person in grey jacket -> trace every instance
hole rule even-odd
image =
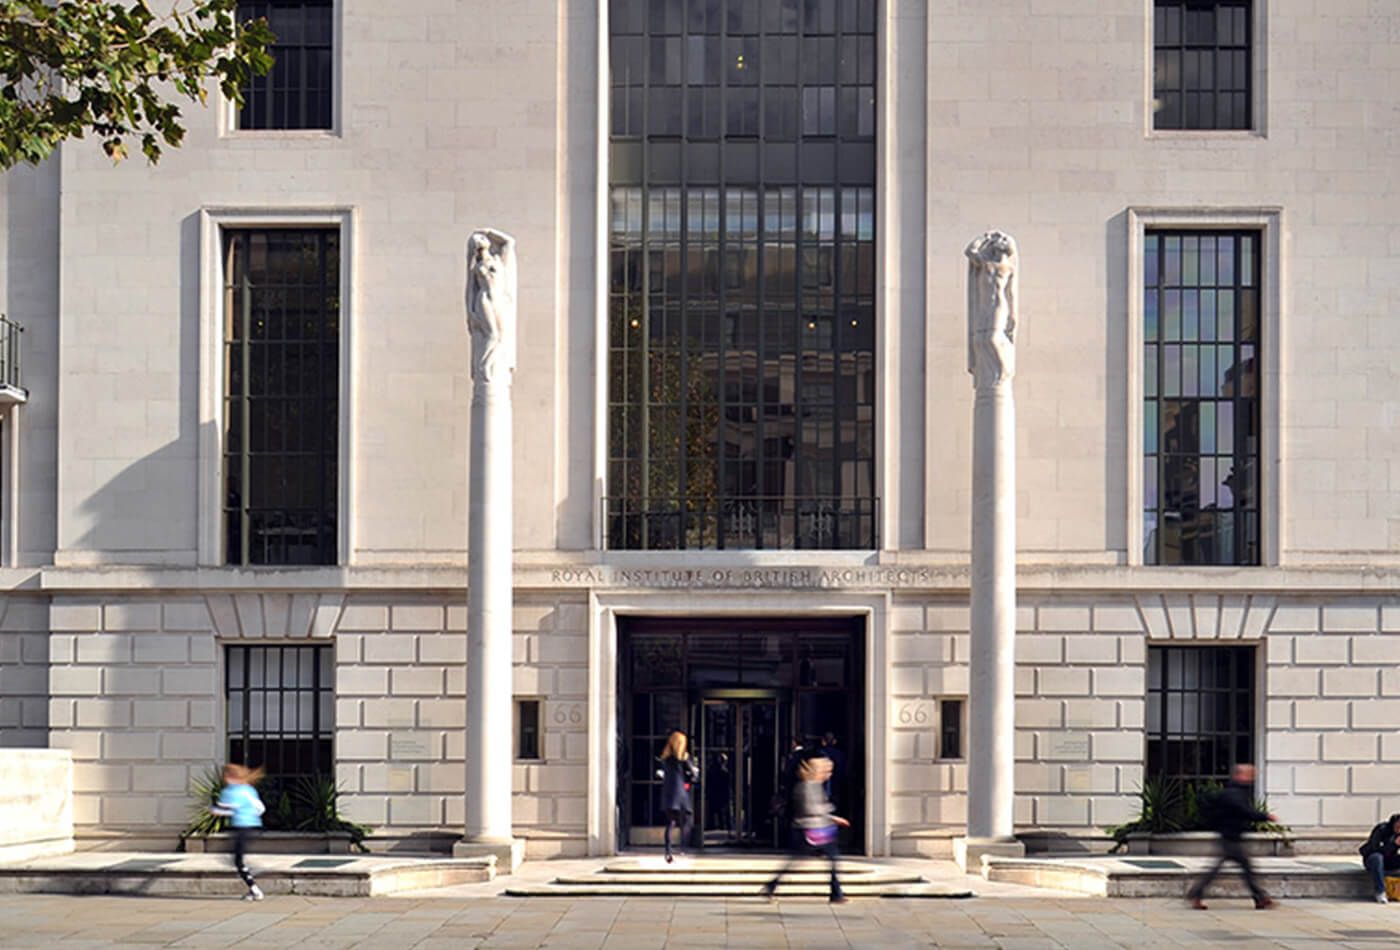
[[[815,852],[824,855],[830,863],[830,903],[846,903],[837,873],[838,850],[837,843],[837,828],[849,826],[849,821],[833,814],[833,806],[826,796],[824,785],[831,778],[833,767],[831,760],[820,755],[803,760],[798,770],[798,779],[793,794],[794,849],[787,862],[763,888],[763,895],[770,899],[774,896],[781,879],[803,855]]]

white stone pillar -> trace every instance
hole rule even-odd
[[[513,725],[512,685],[513,543],[512,422],[511,381],[515,363],[516,265],[514,240],[500,231],[475,231],[468,242],[467,310],[472,346],[472,393],[469,474],[465,833],[453,852],[459,856],[496,855],[498,870],[508,873],[519,864],[523,849],[512,829]]]
[[[1015,500],[1015,417],[1013,387],[1017,314],[1017,248],[1013,239],[999,232],[988,232],[967,247],[968,273],[969,368],[975,385],[972,486],[970,600],[970,656],[967,837],[955,840],[955,856],[966,871],[980,872],[982,855],[1019,856],[1025,851],[1013,833],[1016,585]]]

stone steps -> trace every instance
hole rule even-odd
[[[683,859],[667,866],[660,858],[624,858],[611,861],[590,875],[561,875],[547,884],[508,886],[505,894],[520,897],[696,897],[718,898],[761,897],[763,885],[786,863],[783,858],[713,858]],[[931,884],[916,872],[861,863],[843,862],[837,868],[846,895],[853,897],[925,898],[957,898],[973,896],[968,888]],[[829,869],[823,861],[803,861],[784,877],[778,893],[780,897],[828,897]]]
[[[1023,858],[991,858],[982,866],[983,877],[990,881],[1057,889],[1110,898],[1184,897],[1191,883],[1212,861],[1207,858],[1180,856],[1173,857]],[[1371,897],[1371,885],[1358,859],[1341,856],[1329,858],[1258,858],[1253,864],[1261,887],[1273,897],[1289,899],[1305,898],[1358,899]],[[1208,894],[1221,898],[1241,898],[1249,896],[1242,876],[1234,865],[1228,864],[1211,886]]]
[[[0,866],[0,893],[121,894],[198,896],[241,896],[246,890],[225,856],[205,855],[99,852],[78,853]],[[489,881],[495,877],[495,858],[456,859],[264,854],[254,854],[249,859],[259,885],[267,895],[291,894],[338,897],[364,897]]]

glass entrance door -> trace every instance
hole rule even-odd
[[[699,818],[704,845],[714,847],[750,847],[768,849],[779,847],[780,820],[773,807],[779,788],[779,772],[788,729],[783,704],[777,694],[760,691],[731,691],[705,694],[698,707],[700,721],[695,733],[699,735],[701,764]]]

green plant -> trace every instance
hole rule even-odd
[[[1116,843],[1111,853],[1116,853],[1125,847],[1130,835],[1138,833],[1166,833],[1181,830],[1184,791],[1181,781],[1170,778],[1152,778],[1141,784],[1138,793],[1140,807],[1138,817],[1128,822],[1105,829]]]
[[[296,830],[348,833],[353,847],[363,852],[369,851],[363,842],[372,829],[343,817],[339,811],[339,788],[333,776],[314,775],[300,778],[286,797],[291,800]]]
[[[1115,843],[1110,853],[1117,853],[1126,846],[1131,835],[1140,833],[1163,834],[1180,831],[1211,830],[1210,800],[1224,789],[1224,783],[1217,780],[1202,780],[1186,782],[1171,778],[1154,778],[1143,782],[1138,793],[1140,805],[1138,817],[1122,824],[1104,829]],[[1264,821],[1253,823],[1251,831],[1281,834],[1287,844],[1291,844],[1291,827],[1280,823]],[[1269,814],[1268,801],[1261,799],[1254,803],[1255,810]]]
[[[213,814],[209,809],[218,802],[223,786],[222,769],[217,765],[209,765],[202,774],[192,779],[190,785],[190,794],[193,800],[190,821],[179,836],[179,850],[184,851],[186,838],[201,837],[226,831],[230,825],[227,817]]]

